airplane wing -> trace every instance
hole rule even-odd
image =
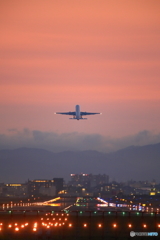
[[[102,114],[100,113],[96,113],[84,112],[80,112],[81,117],[83,115],[89,115]]]
[[[70,115],[75,116],[76,114],[76,112],[57,112],[54,114],[59,114]]]

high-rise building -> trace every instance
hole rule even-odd
[[[53,178],[54,184],[54,185],[56,188],[56,193],[57,193],[62,190],[63,190],[63,182],[64,182],[63,178]]]
[[[75,186],[92,187],[96,186],[100,184],[108,183],[109,181],[109,176],[105,174],[97,174],[99,175],[87,174],[82,173],[80,174],[71,174],[71,185]]]

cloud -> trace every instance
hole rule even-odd
[[[133,135],[126,136],[122,138],[114,138],[103,136],[99,134],[88,134],[75,132],[69,133],[58,134],[54,132],[45,132],[37,130],[31,130],[26,128],[21,131],[14,129],[9,129],[7,134],[0,134],[0,149],[13,149],[23,147],[37,148],[41,148],[55,152],[66,151],[73,151],[94,150],[104,152],[110,152],[118,150],[132,145],[139,146],[150,144],[154,144],[160,142],[160,133],[155,133],[145,130]]]

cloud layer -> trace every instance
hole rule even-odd
[[[55,152],[68,151],[73,151],[94,150],[102,152],[110,152],[118,150],[132,145],[139,146],[150,144],[159,143],[160,141],[160,133],[155,134],[155,133],[145,130],[138,133],[134,135],[130,135],[120,138],[114,138],[103,136],[99,134],[88,134],[75,132],[69,133],[58,134],[55,132],[48,132],[36,130],[31,130],[26,128],[21,131],[16,129],[9,129],[7,134],[0,134],[0,149],[13,149],[22,147],[41,148]]]

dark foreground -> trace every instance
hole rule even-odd
[[[144,213],[112,212],[94,212],[88,211],[80,212],[76,211],[71,213],[57,212],[50,212],[46,213],[34,212],[22,213],[24,212],[19,212],[12,214],[8,212],[2,213],[0,215],[0,239],[7,240],[14,240],[21,239],[25,240],[39,239],[43,240],[48,239],[97,239],[108,239],[106,240],[115,239],[156,239],[160,239],[160,215],[156,213]],[[152,235],[155,234],[158,236],[139,236],[131,237],[130,234],[131,231],[144,234],[144,233]]]

